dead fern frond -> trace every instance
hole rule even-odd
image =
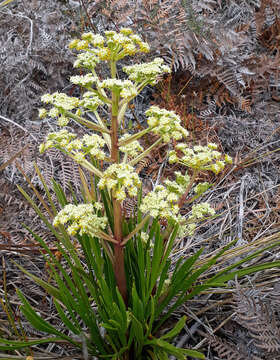
[[[39,100],[41,95],[47,92],[51,92],[65,86],[66,82],[66,76],[69,75],[72,67],[71,62],[73,56],[66,46],[71,39],[70,32],[71,26],[74,27],[74,21],[69,17],[64,16],[63,7],[62,3],[47,2],[42,0],[32,1],[27,7],[24,0],[18,0],[14,6],[1,8],[0,25],[0,43],[1,45],[0,56],[1,73],[0,78],[0,110],[2,115],[12,118],[16,121],[33,120],[37,119],[37,113],[36,109],[39,105]]]
[[[279,319],[269,300],[262,294],[256,290],[243,290],[238,287],[234,297],[236,304],[235,309],[237,314],[236,321],[241,325],[247,329],[256,347],[265,353],[274,353],[280,355],[280,336]]]
[[[209,342],[211,347],[216,351],[219,357],[220,358],[224,360],[263,360],[262,358],[252,355],[251,356],[247,354],[240,349],[236,349],[236,345],[225,340],[223,340],[219,337],[214,335],[210,336],[207,336]]]

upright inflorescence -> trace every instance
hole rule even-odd
[[[155,145],[162,142],[169,143],[187,138],[189,133],[181,124],[179,116],[172,112],[152,105],[146,112],[148,127],[143,133],[131,135],[125,133],[121,138],[117,139],[120,126],[124,124],[123,120],[128,103],[139,94],[146,85],[155,85],[162,74],[171,73],[171,69],[165,65],[163,59],[157,58],[150,62],[124,66],[122,71],[128,75],[128,79],[118,79],[115,62],[125,57],[149,51],[149,45],[130,29],[124,28],[118,33],[114,31],[105,31],[104,36],[90,32],[83,34],[81,39],[71,41],[70,48],[80,51],[73,67],[82,67],[90,70],[87,74],[71,76],[70,82],[87,90],[81,93],[80,98],[68,96],[62,93],[46,94],[41,98],[44,103],[51,106],[50,110],[44,109],[39,110],[40,117],[50,116],[57,119],[60,126],[66,126],[71,118],[96,131],[100,131],[101,135],[94,133],[79,138],[66,130],[50,133],[45,143],[40,146],[41,153],[52,147],[59,149],[97,176],[97,186],[100,190],[107,189],[112,198],[114,212],[121,209],[121,203],[128,196],[135,197],[141,185],[140,179],[133,167],[146,153],[137,139],[145,133],[151,132],[159,137]],[[214,210],[206,203],[194,205],[187,218],[180,215],[180,207],[185,200],[188,192],[192,193],[190,204],[206,191],[211,185],[207,183],[194,184],[196,174],[200,171],[209,170],[217,174],[224,168],[226,163],[231,163],[231,158],[217,151],[217,145],[211,143],[206,146],[197,145],[191,148],[183,141],[169,152],[169,163],[176,162],[191,169],[191,178],[188,173],[175,172],[176,180],[166,180],[143,198],[139,210],[155,218],[167,220],[180,225],[179,235],[193,234],[197,224],[208,215],[213,216]],[[70,234],[85,233],[96,234],[98,228],[106,229],[106,219],[95,215],[92,205],[67,206],[57,216],[54,222],[62,224],[70,223]],[[100,79],[96,71],[98,64],[102,61],[109,62],[112,78]],[[105,105],[112,111],[111,123],[102,120],[98,113],[99,107]],[[98,126],[81,117],[88,112],[94,112]],[[103,172],[95,166],[96,160],[105,160]],[[119,222],[122,216],[117,216]],[[94,222],[90,226],[89,221]]]

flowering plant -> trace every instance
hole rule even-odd
[[[182,317],[172,330],[164,332],[163,325],[172,315],[175,309],[203,290],[217,286],[225,286],[228,280],[260,270],[252,266],[242,270],[233,270],[245,262],[247,257],[202,281],[200,276],[211,268],[231,244],[223,249],[200,266],[196,263],[202,250],[177,263],[172,272],[170,256],[175,239],[194,234],[197,224],[215,213],[208,203],[194,204],[187,219],[180,214],[180,209],[189,195],[188,201],[189,205],[211,186],[207,183],[195,183],[199,171],[211,171],[217,174],[231,161],[231,157],[222,155],[215,144],[190,148],[184,142],[178,143],[169,154],[170,163],[177,162],[187,167],[185,173],[175,172],[175,179],[167,179],[145,196],[142,195],[141,180],[133,167],[145,156],[160,143],[183,140],[188,137],[188,132],[180,123],[180,119],[174,112],[152,106],[146,111],[148,128],[137,133],[120,135],[127,107],[146,85],[154,85],[158,80],[158,76],[171,71],[159,57],[149,63],[126,66],[122,69],[128,76],[128,80],[117,79],[117,62],[125,57],[149,51],[149,45],[129,29],[123,29],[118,33],[108,30],[104,36],[88,33],[70,43],[70,48],[80,51],[74,66],[88,69],[89,73],[71,78],[72,83],[77,84],[86,90],[79,99],[62,93],[46,94],[41,98],[44,103],[52,106],[39,110],[40,117],[50,116],[57,119],[59,125],[63,127],[72,119],[89,128],[93,133],[81,138],[65,129],[48,134],[46,141],[40,147],[40,153],[54,147],[79,163],[84,202],[80,204],[75,196],[73,204],[69,203],[61,187],[54,181],[54,190],[61,208],[58,211],[38,167],[36,170],[45,188],[50,205],[43,203],[53,222],[48,220],[29,196],[19,188],[58,240],[57,246],[67,266],[68,271],[50,250],[42,238],[30,230],[35,238],[43,248],[55,285],[45,282],[18,266],[52,296],[58,315],[68,332],[60,330],[42,318],[31,306],[21,291],[18,291],[24,315],[36,329],[55,336],[49,338],[19,343],[11,341],[5,346],[0,344],[0,349],[12,349],[47,342],[66,341],[82,349],[85,359],[90,355],[98,358],[123,359],[167,359],[170,353],[179,359],[184,359],[188,356],[203,359],[203,354],[195,350],[175,348],[171,341],[184,328],[186,319]],[[137,210],[129,220],[123,216],[123,202],[128,197],[137,198]],[[145,151],[137,140],[150,131],[158,136],[156,142]],[[110,66],[111,78],[100,80],[95,69],[102,60]],[[110,122],[102,119],[98,110],[100,106],[107,106],[111,113]],[[86,119],[86,112],[95,113],[96,124]],[[93,178],[89,186],[84,171],[89,172]],[[160,225],[161,218],[168,224],[163,229]]]

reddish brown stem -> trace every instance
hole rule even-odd
[[[114,260],[113,267],[117,285],[125,303],[127,304],[127,295],[126,278],[124,262],[124,248],[121,244],[123,240],[122,227],[122,211],[121,202],[113,198],[114,227],[114,237],[118,243],[114,245]],[[111,158],[114,163],[119,163],[118,134],[118,123],[117,119],[118,113],[118,104],[119,100],[117,96],[113,92],[112,97],[112,105],[111,128]],[[116,69],[115,65],[113,62],[111,65],[112,77],[115,77]]]

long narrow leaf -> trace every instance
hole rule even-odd
[[[40,179],[42,183],[47,196],[49,202],[53,212],[54,217],[57,213],[57,210],[52,198],[50,191],[42,174],[36,162],[34,162],[34,167],[36,172]]]
[[[169,339],[170,339],[174,338],[177,334],[178,335],[183,328],[185,324],[186,320],[186,316],[183,316],[177,323],[172,330],[171,330],[159,338],[162,340]]]
[[[15,262],[16,261],[11,260],[18,268],[30,278],[37,284],[41,286],[43,288],[51,295],[55,298],[61,301],[61,295],[58,289],[47,282],[34,275],[25,269],[20,265]]]
[[[61,338],[59,337],[51,337],[49,338],[42,338],[37,340],[23,341],[13,341],[2,338],[0,338],[0,344],[1,342],[0,349],[2,351],[8,351],[20,349],[32,346],[46,343],[50,343],[61,342]],[[8,344],[6,345],[1,345],[3,344]]]

